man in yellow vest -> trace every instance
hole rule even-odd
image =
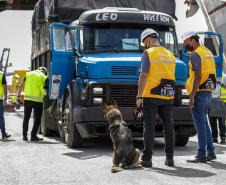
[[[146,49],[143,54],[141,61],[141,73],[139,78],[137,100],[136,104],[139,109],[143,105],[144,127],[144,149],[143,153],[141,157],[140,164],[144,167],[152,167],[152,158],[154,143],[155,132],[156,118],[157,113],[158,113],[163,123],[164,132],[165,138],[165,150],[166,156],[165,165],[170,166],[174,166],[174,162],[173,158],[174,154],[175,137],[175,133],[173,124],[172,119],[172,106],[174,98],[175,90],[175,73],[176,59],[170,51],[163,47],[159,45],[159,34],[155,30],[148,28],[143,31],[141,35],[141,44],[143,44]]]
[[[7,134],[5,130],[5,123],[3,109],[3,104],[5,104],[7,100],[7,84],[5,76],[3,72],[1,70],[0,73],[0,127],[2,135],[2,139],[8,138],[12,135]]]
[[[23,131],[23,139],[24,141],[28,141],[27,134],[29,121],[31,114],[33,108],[34,110],[34,123],[33,128],[31,132],[31,141],[39,141],[44,139],[37,136],[37,132],[41,122],[42,113],[43,109],[43,98],[45,94],[45,89],[47,90],[48,87],[47,72],[46,68],[42,67],[37,68],[39,69],[29,72],[27,72],[26,75],[21,84],[18,91],[18,98],[21,94],[22,89],[24,89],[24,110]]]
[[[197,132],[198,140],[198,150],[197,154],[194,159],[186,161],[188,162],[198,163],[200,162],[205,163],[208,159],[208,161],[216,159],[216,156],[214,150],[213,141],[210,128],[208,122],[208,111],[210,107],[211,99],[211,91],[215,89],[216,85],[216,70],[215,63],[213,55],[209,49],[199,43],[199,37],[196,32],[187,32],[181,37],[184,41],[185,49],[191,53],[191,57],[189,65],[190,70],[189,71],[189,77],[186,84],[186,88],[190,96],[189,105],[191,109],[193,120]]]

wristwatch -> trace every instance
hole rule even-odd
[[[137,101],[139,99],[143,99],[143,97],[136,97]]]
[[[7,100],[7,97],[4,97],[4,100]]]

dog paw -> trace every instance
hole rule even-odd
[[[142,168],[142,165],[138,164],[134,167],[137,168]]]
[[[118,172],[123,171],[123,168],[119,167],[115,167],[115,166],[111,168],[111,172],[113,173],[117,173]]]
[[[129,167],[131,168],[142,168],[142,164],[141,166],[138,162],[137,164],[134,164]]]

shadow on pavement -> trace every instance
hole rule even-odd
[[[98,157],[103,156],[109,156],[111,157],[113,153],[113,149],[111,140],[108,138],[98,138],[96,139],[88,140],[84,142],[84,147],[82,148],[71,149],[72,151],[73,152],[64,153],[63,155],[76,158],[82,160],[84,160]],[[197,152],[197,142],[193,141],[189,141],[188,145],[184,147],[176,147],[175,150],[175,158],[178,156],[195,156]],[[156,139],[154,152],[153,156],[160,156],[165,157],[164,146],[165,146],[163,140],[159,139]],[[135,140],[134,143],[134,147],[138,148],[141,152],[143,149],[143,141],[141,140]],[[215,145],[216,150],[216,154],[223,154],[223,151],[226,151],[226,147],[217,145]],[[216,164],[212,164],[212,168],[213,167],[221,169],[226,169],[226,164],[218,164],[218,166],[216,162]],[[65,147],[67,147],[66,145],[65,143]]]
[[[42,140],[44,141],[26,141],[26,143],[30,143],[39,144],[61,144],[61,142],[53,142]]]
[[[208,162],[207,164],[213,168],[217,169],[224,170],[226,171],[226,164],[220,162],[214,161],[212,162]]]
[[[14,139],[0,139],[0,141],[5,143],[10,142],[17,141]]]
[[[75,158],[80,160],[84,160],[91,159],[99,157],[106,156],[106,154],[106,153],[101,152],[97,152],[85,150],[84,150],[80,152],[74,152],[64,153],[63,155]],[[113,156],[110,154],[108,155],[107,156]]]
[[[184,156],[188,155],[192,155],[193,153],[194,157],[197,153],[197,149],[198,145],[197,141],[189,141],[188,145],[187,145],[184,147],[176,147],[176,156],[177,154],[180,155]],[[224,153],[226,150],[226,145],[214,144],[216,154],[224,154]]]
[[[210,172],[202,170],[200,170],[192,168],[188,168],[178,167],[176,166],[171,169],[166,169],[153,167],[152,170],[157,171],[155,172],[161,173],[166,175],[182,177],[191,177],[195,178],[206,177],[210,177],[216,175],[215,173]]]
[[[66,153],[62,154],[64,155],[78,159],[83,160],[100,157],[103,156],[110,156],[111,158],[113,151],[112,144],[109,138],[96,138],[94,139],[85,141],[84,146],[85,147],[73,149],[71,150],[75,152],[71,152]]]

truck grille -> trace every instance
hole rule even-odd
[[[112,66],[111,70],[111,74],[114,75],[137,75],[138,73],[138,67],[134,66]]]
[[[110,87],[110,98],[116,100],[119,107],[135,107],[136,105],[136,104],[137,86],[128,86],[118,85],[116,86],[114,85]]]

